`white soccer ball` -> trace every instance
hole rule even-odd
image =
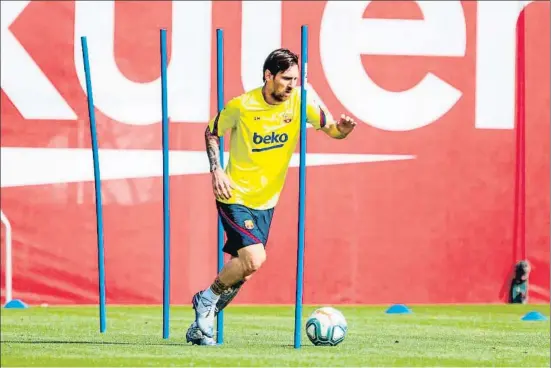
[[[342,342],[345,338],[348,330],[346,319],[342,313],[336,309],[331,307],[323,307],[314,311],[308,318],[306,322],[306,333],[310,341],[317,346],[335,346]]]

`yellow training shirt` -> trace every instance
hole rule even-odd
[[[263,210],[273,208],[277,203],[284,184],[290,160],[294,151],[300,135],[300,87],[295,88],[288,100],[278,105],[271,105],[266,102],[262,94],[262,86],[230,100],[222,111],[208,123],[211,132],[221,137],[229,130],[231,130],[229,161],[225,171],[235,185],[230,200],[219,199],[220,202],[241,204],[253,209]],[[307,123],[318,129],[324,127],[326,123],[332,119],[328,112],[321,108],[307,93]]]

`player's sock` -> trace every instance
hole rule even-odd
[[[215,294],[212,289],[212,287],[210,287],[204,291],[203,292],[201,295],[201,297],[209,301],[214,304],[215,303],[219,300],[220,296],[220,295]]]
[[[220,281],[218,277],[217,277],[211,286],[206,290],[202,293],[202,297],[208,300],[214,304],[219,300],[220,296],[224,291],[227,287]]]

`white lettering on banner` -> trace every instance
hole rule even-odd
[[[407,131],[431,124],[452,108],[460,97],[462,92],[429,72],[419,84],[406,91],[390,92],[376,85],[364,71],[360,58],[361,54],[435,56],[463,57],[466,46],[466,25],[462,7],[458,1],[434,2],[417,1],[425,20],[363,19],[362,15],[369,1],[328,1],[321,20],[320,49],[321,63],[330,86],[344,107],[361,120],[377,128],[393,131]],[[114,2],[75,2],[75,33],[74,56],[76,70],[82,89],[86,92],[79,36],[87,35],[96,107],[112,119],[126,124],[143,125],[158,123],[161,119],[160,79],[146,83],[131,82],[119,71],[114,58]],[[476,86],[475,127],[481,129],[510,129],[514,128],[516,41],[516,23],[521,10],[532,1],[490,2],[479,1],[477,11]],[[173,122],[204,122],[209,120],[210,104],[212,3],[208,1],[190,2],[173,2],[172,58],[168,68],[170,117]],[[2,31],[1,36],[1,87],[25,119],[77,120],[76,114],[10,30],[10,26],[30,2],[26,1],[2,1],[1,6]],[[269,51],[281,46],[282,1],[271,2],[242,2],[242,83],[246,91],[262,83],[260,66]],[[310,84],[308,93],[326,107]],[[31,23],[25,31],[33,32]]]
[[[157,123],[161,120],[161,86],[159,65],[159,77],[154,81],[146,83],[132,82],[120,72],[114,57],[114,21],[115,17],[113,1],[94,2],[84,2],[76,1],[75,6],[75,31],[74,54],[76,71],[82,88],[86,93],[86,85],[83,67],[80,36],[87,36],[95,106],[109,117],[122,123],[137,125],[145,125]],[[172,7],[172,46],[171,59],[167,68],[169,115],[173,122],[204,122],[210,119],[211,43],[212,1],[174,1]],[[137,51],[132,57],[140,56]]]
[[[47,120],[51,119],[62,120],[76,120],[77,116],[43,72],[9,29],[10,26],[31,1],[2,1],[0,5],[1,27],[1,59],[1,87],[24,118],[28,119]]]
[[[282,1],[264,1],[260,2],[252,1],[242,1],[242,28],[241,35],[242,39],[241,54],[241,70],[243,87],[245,91],[251,90],[263,84],[262,74],[262,67],[266,58],[270,52],[282,46]],[[323,107],[327,107],[311,85],[307,83],[308,96],[312,98]],[[297,34],[301,31],[297,29]]]
[[[516,101],[515,97],[516,41],[517,20],[523,8],[533,1],[479,1],[477,11],[476,89],[475,128],[494,129],[513,129],[515,125],[515,111]]]
[[[424,15],[424,20],[405,20],[363,19],[363,14],[370,1],[329,1],[326,6],[321,23],[320,46],[321,59],[328,82],[343,105],[360,119],[377,128],[393,131],[408,131],[425,126],[435,121],[452,108],[461,96],[461,92],[432,73],[428,73],[419,84],[406,91],[400,92],[390,92],[376,85],[365,72],[359,54],[445,56],[464,56],[466,48],[466,26],[462,7],[460,1],[430,2],[417,2]]]

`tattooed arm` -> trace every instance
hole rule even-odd
[[[208,156],[210,171],[212,173],[221,167],[219,151],[220,145],[220,139],[217,134],[212,133],[209,126],[205,131],[205,141],[207,154]]]
[[[240,112],[240,102],[239,98],[234,98],[228,102],[224,109],[217,114],[210,122],[205,132],[205,140],[206,150],[209,162],[209,166],[212,178],[213,191],[217,199],[229,199],[231,196],[231,190],[234,186],[231,180],[222,167],[221,161],[224,157],[220,157],[220,137],[224,135],[227,131],[233,131],[236,127]]]
[[[205,131],[205,139],[206,149],[209,161],[210,170],[212,178],[213,191],[217,199],[227,199],[231,198],[231,191],[234,187],[230,179],[222,168],[219,151],[220,143],[220,138],[207,127]]]

